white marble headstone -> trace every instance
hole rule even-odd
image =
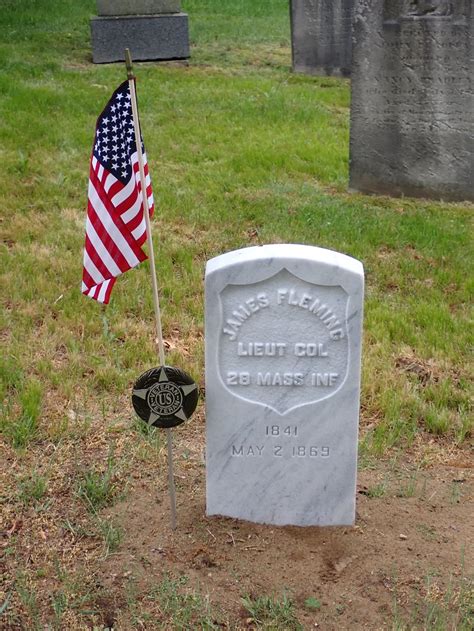
[[[359,261],[336,252],[310,246],[281,244],[247,248],[222,255],[209,261],[206,270],[206,434],[207,515],[220,515],[277,525],[344,525],[354,523],[360,381],[360,367],[363,300],[363,267]]]

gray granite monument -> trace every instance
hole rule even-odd
[[[188,15],[181,12],[181,0],[97,0],[98,16],[91,19],[91,27],[93,58],[93,63],[104,63],[124,60],[126,47],[130,49],[133,60],[168,60],[189,58]]]
[[[290,0],[292,55],[293,72],[318,75],[330,75],[349,76],[351,69],[351,45],[352,15],[354,0]]]
[[[359,261],[336,252],[303,245],[268,245],[230,252],[209,261],[206,270],[206,439],[207,513],[278,525],[345,525],[354,523],[359,403],[362,313],[363,305],[363,268]]]
[[[457,201],[474,199],[474,9],[472,0],[357,0],[355,11],[353,55],[350,157],[350,185],[353,190],[397,196],[405,195]]]

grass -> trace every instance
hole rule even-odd
[[[203,274],[206,260],[225,251],[259,243],[298,242],[340,250],[363,261],[367,278],[364,332],[361,438],[364,457],[372,463],[388,452],[437,442],[443,450],[465,449],[472,435],[470,328],[472,284],[472,205],[348,194],[349,83],[345,80],[291,75],[288,0],[182,0],[190,16],[192,51],[191,65],[136,63],[142,124],[157,203],[154,231],[165,338],[170,343],[169,362],[187,369],[199,383],[203,381]],[[122,549],[121,525],[101,513],[120,497],[122,477],[153,465],[161,474],[163,440],[155,429],[134,426],[129,399],[131,385],[140,373],[155,364],[152,299],[146,264],[120,278],[106,310],[81,296],[80,289],[88,165],[96,117],[115,86],[126,77],[122,65],[91,65],[89,18],[96,12],[95,0],[3,0],[0,16],[0,141],[2,202],[0,260],[2,286],[0,384],[0,433],[8,464],[2,471],[9,493],[4,505],[8,526],[38,518],[55,525],[43,535],[63,537],[73,547],[87,541],[87,554],[103,558]],[[67,599],[59,586],[47,603],[30,575],[18,582],[9,579],[0,595],[0,611],[28,628],[48,624],[60,626],[73,609],[76,628],[96,620],[93,614],[80,614],[73,591]],[[155,594],[165,620],[187,620],[188,613],[204,625],[213,623],[204,598],[175,579],[166,579]],[[246,600],[248,616],[264,620],[292,614],[292,601],[262,596]],[[8,541],[9,560],[20,554],[22,537],[14,533]],[[416,479],[400,490],[407,498],[416,493]],[[452,486],[451,503],[460,502],[460,486]],[[110,459],[110,443],[118,445],[113,463]],[[385,494],[382,486],[372,489],[374,498]],[[90,600],[88,582],[83,597]]]
[[[211,611],[209,601],[198,591],[191,590],[188,584],[189,580],[187,576],[174,577],[164,573],[161,580],[155,587],[145,594],[139,594],[133,584],[129,585],[127,604],[135,628],[142,628],[146,625],[150,625],[150,628],[166,629],[171,628],[177,631],[186,631],[190,629],[198,629],[202,631],[213,631],[223,627],[217,620],[218,615],[215,611]]]
[[[302,631],[303,627],[298,621],[296,616],[294,602],[285,594],[280,598],[274,597],[266,595],[254,597],[247,595],[242,598],[242,604],[248,614],[248,623],[253,624],[262,629],[277,631],[283,629],[290,631]]]
[[[7,363],[3,370],[3,398],[1,406],[0,428],[14,448],[25,448],[38,435],[38,424],[41,412],[42,398],[42,385],[36,380],[25,381],[22,372],[15,367],[11,368]]]
[[[416,597],[412,605],[410,616],[403,615],[395,604],[394,611],[394,620],[391,631],[469,631],[473,628],[474,620],[474,592],[471,581],[464,577],[455,580],[451,579],[444,590],[435,576],[427,575],[422,590],[422,596]]]
[[[31,475],[20,480],[19,487],[19,496],[24,503],[28,504],[31,502],[38,502],[47,493],[47,477],[37,471],[33,471]]]
[[[170,361],[181,362],[185,348],[187,368],[197,379],[202,373],[202,277],[205,260],[221,252],[259,242],[299,242],[337,249],[364,261],[367,277],[365,326],[363,408],[372,428],[365,439],[374,453],[412,442],[421,431],[462,444],[472,433],[469,360],[469,297],[473,285],[465,266],[471,261],[472,206],[348,195],[348,82],[341,80],[290,75],[287,2],[190,2],[185,7],[191,13],[192,65],[188,68],[138,64],[142,120],[158,203],[155,226],[165,337],[174,331],[180,345],[170,353]],[[124,78],[121,65],[91,66],[87,18],[94,13],[94,2],[27,2],[22,4],[21,30],[16,27],[19,8],[9,1],[0,17],[4,40],[0,47],[0,60],[14,81],[1,81],[0,130],[2,141],[4,207],[2,265],[7,298],[1,322],[8,357],[4,378],[12,401],[21,396],[11,385],[20,374],[31,374],[61,401],[75,399],[79,383],[83,399],[109,401],[126,390],[139,373],[154,362],[152,308],[146,265],[120,278],[107,311],[84,299],[77,290],[81,261],[87,167],[95,119],[113,86]],[[39,412],[19,414],[4,431],[19,448],[38,436]],[[426,379],[400,362],[406,358],[429,371]],[[281,52],[284,63],[277,63],[264,47]],[[35,381],[28,388],[36,408],[39,404]]]
[[[104,558],[107,558],[111,554],[117,551],[123,538],[123,532],[121,527],[106,519],[99,520],[98,525],[99,529],[104,541]]]
[[[90,510],[95,511],[111,504],[114,500],[118,493],[117,484],[116,468],[113,454],[109,454],[106,467],[104,471],[97,470],[94,468],[87,470],[83,473],[79,481],[77,490],[78,494],[84,501]]]

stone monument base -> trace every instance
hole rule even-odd
[[[172,14],[128,16],[95,17],[91,19],[91,27],[93,58],[93,63],[106,63],[124,61],[126,48],[130,49],[133,61],[185,59],[189,58],[188,16],[184,13]]]
[[[320,65],[314,66],[295,62],[293,65],[292,70],[295,74],[304,74],[310,76],[331,76],[349,78],[350,76],[350,66],[346,67],[340,67],[324,66]]]

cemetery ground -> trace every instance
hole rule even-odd
[[[472,296],[472,205],[348,194],[348,81],[291,75],[287,1],[283,0],[189,0],[182,3],[191,16],[191,64],[136,64],[142,124],[157,204],[153,222],[168,362],[187,369],[202,387],[197,415],[174,432],[179,529],[170,531],[164,435],[135,421],[129,395],[135,378],[157,362],[153,346],[152,300],[146,263],[119,279],[107,309],[80,295],[88,164],[96,118],[113,90],[125,77],[121,65],[92,66],[87,20],[96,12],[93,0],[3,0],[0,20],[2,30],[0,87],[2,280],[0,460],[0,629],[397,629],[472,629],[474,622],[473,551],[473,480],[469,303]],[[366,273],[360,448],[356,525],[352,528],[280,528],[205,516],[203,337],[203,272],[207,259],[232,249],[271,242],[305,243],[338,250],[363,261]]]

